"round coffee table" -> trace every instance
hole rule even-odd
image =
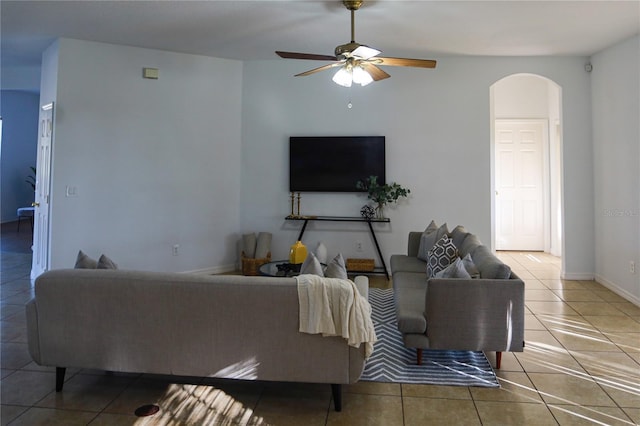
[[[264,276],[281,277],[291,277],[299,275],[300,265],[292,265],[286,260],[278,260],[261,265],[258,270],[260,274]]]

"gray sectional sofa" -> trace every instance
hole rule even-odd
[[[364,344],[359,348],[350,347],[343,338],[300,333],[297,285],[295,278],[283,278],[232,276],[208,276],[99,269],[50,270],[37,278],[35,284],[35,297],[26,305],[29,352],[38,365],[57,367],[56,390],[62,391],[66,367],[112,371],[287,382],[327,383],[332,385],[335,409],[341,411],[341,385],[357,382],[363,370],[365,361]],[[367,277],[356,277],[356,285],[365,298],[368,287]]]
[[[449,233],[445,223],[437,232],[448,235],[455,246],[461,258],[470,255],[479,273],[478,278],[449,278],[427,277],[427,262],[418,258],[421,241],[426,235],[422,232],[409,232],[407,255],[396,254],[391,256],[391,266],[398,327],[403,335],[405,347],[417,348],[417,363],[421,363],[422,349],[496,351],[496,368],[500,368],[501,351],[524,351],[524,282],[490,251],[476,236],[460,225]]]

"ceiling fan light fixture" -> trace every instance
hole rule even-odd
[[[351,87],[353,80],[352,68],[344,66],[340,68],[335,74],[332,79],[335,83],[341,86],[346,87]]]
[[[361,66],[357,66],[353,68],[352,74],[353,78],[353,82],[362,86],[366,86],[374,81],[371,75]]]

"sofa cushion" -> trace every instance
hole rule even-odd
[[[486,246],[481,245],[476,248],[472,254],[473,260],[480,272],[480,277],[486,279],[509,279],[511,272],[510,267],[497,258]]]
[[[443,236],[448,234],[448,230],[446,222],[438,228],[434,230],[430,223],[430,226],[423,233],[421,237],[417,258],[424,261],[428,261],[428,253],[433,247]],[[434,224],[433,220],[432,224]]]
[[[461,257],[465,257],[468,254],[472,254],[475,249],[482,244],[481,242],[475,234],[469,234],[464,240],[460,246],[456,246],[458,249]]]
[[[458,250],[446,234],[444,234],[428,253],[427,270],[427,277],[432,277],[436,274],[444,269],[452,263],[458,256]]]
[[[435,274],[434,278],[459,278],[466,279],[471,278],[470,274],[467,271],[464,264],[460,258],[456,258],[449,266]]]
[[[324,272],[324,276],[329,278],[333,278],[348,279],[347,271],[344,259],[340,252],[337,256],[332,259],[327,266]]]
[[[87,255],[81,250],[80,250],[77,257],[74,267],[76,269],[96,269],[98,264],[96,260],[91,258]]]
[[[398,272],[407,272],[424,273],[426,270],[426,262],[421,260],[416,257],[404,255],[391,255],[390,263],[392,275]]]
[[[394,297],[398,329],[404,333],[424,333],[426,330],[426,319],[424,314],[426,291],[427,286],[424,274],[409,274],[414,276],[409,278],[414,283],[408,283],[400,289],[394,289]],[[419,283],[414,281],[419,277]]]

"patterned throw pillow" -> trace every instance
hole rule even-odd
[[[437,273],[448,267],[458,256],[458,250],[446,234],[433,246],[433,248],[428,252],[427,269],[427,278],[433,277]]]

